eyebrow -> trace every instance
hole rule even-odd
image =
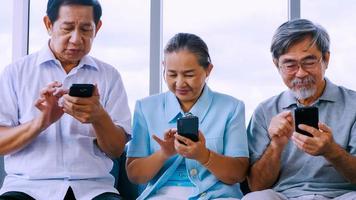
[[[70,22],[67,21],[63,22],[63,25],[75,25],[75,22]],[[82,23],[79,25],[84,26],[92,26],[92,23],[88,22],[84,22],[86,23]]]
[[[187,70],[182,72],[183,73],[192,73],[196,70],[192,69],[191,70]],[[167,72],[176,73],[178,72],[174,70],[167,70]]]
[[[318,58],[314,55],[308,55],[306,56],[299,60],[313,59],[315,59]],[[287,63],[285,62],[293,62],[297,61],[297,60],[289,58],[286,59],[281,62]]]

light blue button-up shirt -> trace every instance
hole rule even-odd
[[[334,198],[343,194],[356,190],[356,184],[352,184],[345,179],[323,156],[312,156],[298,149],[296,145],[290,140],[282,154],[280,175],[273,187],[274,190],[282,193],[289,198],[305,195],[317,194],[325,196],[330,198]],[[333,137],[336,143],[352,155],[356,157],[356,92],[336,85],[326,78],[326,86],[322,95],[314,102],[314,106],[318,107],[319,111],[319,121],[325,123],[333,130]],[[258,106],[253,115],[248,128],[248,135],[251,160],[251,163],[256,162],[263,154],[270,142],[268,131],[268,127],[273,116],[286,110],[294,110],[297,106],[297,100],[291,91],[288,90],[263,102]]]
[[[29,144],[20,150],[5,156],[5,169],[7,174],[0,192],[13,191],[22,191],[39,200],[58,200],[63,198],[69,186],[73,188],[76,198],[86,200],[105,192],[117,192],[113,185],[114,179],[109,173],[113,165],[112,160],[100,150],[95,142],[95,133],[91,124],[83,124],[65,113],[60,119],[45,130]],[[100,96],[100,102],[111,117],[115,124],[125,129],[126,133],[131,134],[130,122],[131,118],[126,95],[120,75],[115,68],[92,57],[88,56],[83,57],[79,64],[67,74],[64,70],[47,45],[42,50],[21,59],[5,68],[0,78],[0,126],[14,127],[29,121],[39,114],[39,110],[34,105],[35,100],[39,98],[40,90],[53,81],[59,81],[63,83],[63,88],[68,88],[74,83],[97,83]]]
[[[248,152],[247,139],[245,127],[244,103],[230,96],[211,91],[206,85],[202,94],[198,100],[189,112],[199,117],[199,128],[203,133],[206,139],[206,147],[213,151],[226,156],[239,157],[248,157]],[[128,157],[147,157],[160,149],[160,145],[152,139],[152,135],[154,134],[163,139],[164,131],[170,128],[175,128],[177,119],[184,114],[176,97],[172,92],[167,92],[137,101],[134,115],[133,126],[133,137],[128,149]],[[239,187],[239,184],[227,185],[220,181],[198,162],[191,159],[185,159],[179,155],[175,155],[169,159],[155,177],[151,180],[146,188],[138,199],[145,199],[161,188],[172,175],[183,160],[184,160],[189,178],[195,186],[194,192],[188,199],[207,199],[229,197],[241,198],[242,194]]]

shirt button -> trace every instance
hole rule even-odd
[[[190,170],[190,175],[192,176],[196,176],[197,174],[197,169],[194,168]]]

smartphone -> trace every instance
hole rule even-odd
[[[198,117],[190,115],[189,116],[185,116],[177,120],[177,132],[178,134],[188,138],[195,142],[197,142],[199,139],[198,135],[199,121]]]
[[[296,108],[294,113],[295,121],[295,128],[296,132],[312,137],[313,137],[311,133],[302,130],[298,128],[299,123],[300,124],[303,124],[311,126],[317,129],[318,129],[318,124],[319,120],[318,109],[317,107],[312,106],[310,107],[302,107]]]
[[[96,87],[92,84],[72,84],[71,88],[70,86],[69,94],[70,96],[79,97],[91,97],[93,95],[94,87]]]

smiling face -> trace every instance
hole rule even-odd
[[[311,37],[308,37],[303,40],[291,46],[287,51],[287,52],[280,56],[278,60],[273,60],[278,68],[284,82],[287,86],[295,95],[302,104],[308,105],[313,102],[320,97],[324,89],[325,85],[324,75],[327,68],[328,63],[329,59],[329,53],[327,53],[323,56],[321,52],[315,44],[311,45],[313,43]],[[297,70],[291,70],[291,68],[295,68]]]
[[[61,62],[64,68],[69,70],[77,65],[82,57],[89,53],[95,36],[101,25],[101,21],[95,26],[93,15],[93,7],[89,6],[75,5],[65,5],[60,7],[58,15],[58,19],[52,24],[52,23],[47,16],[44,19],[45,24],[48,31],[51,37],[49,45],[56,58]]]
[[[165,54],[165,59],[163,63],[165,72],[164,76],[169,89],[169,90],[175,94],[179,101],[184,112],[188,112],[193,106],[200,96],[204,87],[206,78],[208,77],[212,68],[212,64],[206,69],[199,65],[198,60],[196,55],[186,50],[178,50],[180,51]]]

